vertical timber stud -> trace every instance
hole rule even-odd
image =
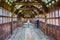
[[[11,16],[11,35],[12,33],[12,14]]]
[[[56,11],[55,13],[56,8],[56,4],[54,5],[53,5],[54,17],[55,19],[56,17]],[[56,25],[54,28],[55,30],[54,31],[55,36],[52,36],[55,38],[53,39],[56,40],[58,39],[55,37],[56,35],[57,37],[56,30]],[[56,24],[56,19],[54,20],[55,22],[55,26]]]
[[[45,22],[47,25],[47,16],[45,14]]]
[[[48,25],[46,31],[47,35],[49,35],[49,28]],[[50,11],[50,6],[48,10]],[[47,20],[49,20],[49,23],[50,21],[47,17]],[[49,6],[48,3],[47,5]],[[47,0],[47,1],[48,1],[49,0]],[[49,13],[48,12],[48,14],[49,14]],[[50,18],[50,15],[49,16]]]
[[[53,27],[51,28],[51,34],[50,35],[53,36]],[[51,10],[54,10],[52,9],[52,6],[53,5],[51,1]],[[52,20],[52,24],[53,24],[53,20]],[[51,15],[52,17],[51,18],[53,17],[53,15]],[[51,14],[54,14],[51,12]],[[52,0],[51,0],[52,1]]]
[[[59,8],[58,13],[58,21],[60,27],[60,11],[59,13],[60,9]]]
[[[13,19],[14,11],[14,7],[12,5],[11,10],[11,14],[12,12],[11,19],[11,34],[12,36],[13,28]]]
[[[12,26],[13,28],[13,14],[12,12],[11,19],[11,35],[13,31]]]
[[[58,18],[59,16],[58,22],[60,27],[60,9],[59,7],[58,14]],[[58,3],[57,5],[59,5]],[[59,1],[60,3],[60,0]]]
[[[60,25],[59,18],[60,20],[59,15],[59,8],[58,10],[58,23],[59,27]]]

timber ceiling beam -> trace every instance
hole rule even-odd
[[[15,2],[16,5],[41,5],[43,3],[35,2]]]
[[[33,9],[31,8],[19,8],[19,10],[31,11]]]

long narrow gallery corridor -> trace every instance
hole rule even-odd
[[[0,0],[0,40],[60,40],[60,0]]]
[[[44,35],[44,33],[38,28],[34,28],[34,25],[31,25],[30,29],[29,27],[28,29],[27,24],[25,24],[23,25],[27,27],[25,28],[23,28],[17,27],[19,28],[15,29],[12,35],[8,40],[53,40],[51,38],[46,35]]]

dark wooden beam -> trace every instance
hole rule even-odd
[[[31,12],[32,8],[19,8],[19,10],[29,11],[30,10]]]
[[[11,11],[11,6],[9,6],[6,2],[2,1],[1,3],[1,7],[2,7],[8,10],[9,11]]]
[[[19,5],[41,5],[43,3],[35,2],[17,2],[14,4]]]

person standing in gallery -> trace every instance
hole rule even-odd
[[[35,17],[36,21],[36,27],[39,28],[39,24],[40,20],[39,22],[39,17],[37,16]]]

